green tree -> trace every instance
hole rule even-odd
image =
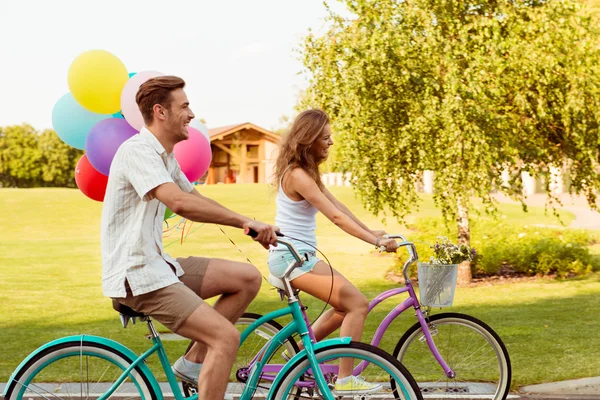
[[[323,36],[309,35],[303,45],[303,60],[311,81],[307,105],[322,107],[332,115],[334,129],[341,134],[339,157],[343,170],[352,173],[353,183],[369,210],[377,214],[388,208],[396,218],[402,219],[420,202],[414,183],[424,170],[434,170],[434,199],[447,221],[456,219],[459,243],[470,243],[469,212],[473,197],[481,199],[489,212],[496,211],[491,192],[497,189],[523,202],[520,174],[525,171],[538,175],[569,160],[573,182],[569,190],[586,195],[591,205],[595,207],[595,190],[599,189],[598,162],[599,81],[598,77],[598,33],[584,10],[573,1],[559,0],[546,2],[497,0],[466,1],[442,0],[381,1],[347,0],[346,4],[351,15],[343,16],[330,12],[328,31]],[[470,269],[467,265],[461,268],[462,282],[470,280]],[[508,186],[503,179],[503,171],[508,171],[510,178]]]
[[[38,135],[34,128],[26,124],[18,126],[8,126],[0,130],[0,177],[2,186],[7,187],[30,187],[39,185],[41,182],[41,163],[42,155],[37,146],[37,141]]]
[[[38,148],[42,155],[41,166],[41,179],[44,183],[44,186],[76,187],[74,176],[74,172],[77,162],[84,152],[68,145],[59,138],[53,130],[45,130],[38,136]]]
[[[73,148],[61,141],[53,130],[45,130],[40,134],[30,125],[25,124],[17,126],[0,127],[0,187],[31,187],[42,186],[75,187],[74,174],[75,165],[83,153],[83,151]]]

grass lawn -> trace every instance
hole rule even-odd
[[[144,324],[123,330],[109,300],[102,296],[99,239],[101,204],[85,198],[78,190],[58,189],[0,189],[1,229],[0,236],[0,381],[5,381],[24,357],[43,343],[61,336],[83,333],[110,337],[139,352],[149,347]],[[541,280],[523,283],[458,289],[452,311],[469,313],[491,325],[505,341],[512,359],[515,386],[534,383],[600,375],[600,275],[563,281]],[[371,246],[349,237],[319,215],[317,234],[320,246],[334,266],[344,274],[371,298],[396,284],[383,278],[392,264],[392,256],[374,253]],[[244,214],[269,222],[274,221],[275,195],[266,185],[215,185],[199,189],[205,194]],[[215,226],[192,224],[193,233],[180,245],[181,231],[174,231],[165,241],[172,256],[199,255],[245,261],[244,257]],[[223,228],[245,255],[266,275],[266,251],[233,228]],[[544,215],[544,210],[531,208],[525,215],[518,205],[500,205],[500,214],[524,224],[557,224],[555,217]],[[365,212],[348,188],[334,188],[333,192],[370,226],[383,227],[378,219]],[[277,294],[264,282],[261,292],[248,311],[265,313],[281,306]],[[391,351],[405,329],[417,320],[407,311],[384,337],[383,349]],[[379,322],[395,304],[389,300],[377,308],[369,318],[365,336],[370,339]],[[410,217],[439,215],[430,198],[425,197],[420,210]],[[182,353],[187,342],[166,342],[168,352],[173,360]],[[324,305],[304,296],[310,315],[315,317]],[[406,232],[402,225],[389,221],[385,229],[392,233]],[[568,224],[574,217],[569,213],[562,213],[562,221]],[[158,361],[152,358],[150,365],[157,372]]]

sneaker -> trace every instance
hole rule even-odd
[[[188,361],[182,356],[173,364],[172,369],[175,376],[183,381],[193,385],[197,388],[198,382],[198,378],[202,364],[193,363]],[[228,393],[224,393],[224,400],[233,400],[234,396]]]
[[[344,383],[339,383],[339,379],[334,385],[334,393],[339,396],[340,395],[348,394],[350,395],[361,394],[365,394],[378,392],[382,390],[382,385],[378,383],[370,383],[365,381],[362,377],[358,376],[352,376]]]
[[[187,360],[182,356],[172,365],[172,370],[175,376],[180,379],[187,382],[197,386],[198,382],[198,378],[202,364],[193,363]]]

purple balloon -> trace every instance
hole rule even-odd
[[[99,122],[91,128],[87,137],[85,145],[88,160],[96,170],[105,175],[109,175],[110,166],[115,155],[120,145],[138,132],[133,128],[129,124],[125,119],[113,118],[109,118]]]

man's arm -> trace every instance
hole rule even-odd
[[[259,233],[255,240],[261,243],[267,249],[269,244],[274,244],[277,238],[273,226],[256,221],[232,211],[213,200],[203,196],[194,189],[190,193],[186,193],[179,188],[175,183],[169,182],[160,185],[150,191],[150,194],[155,197],[175,213],[193,221],[220,224],[240,228],[245,230],[252,229]]]

